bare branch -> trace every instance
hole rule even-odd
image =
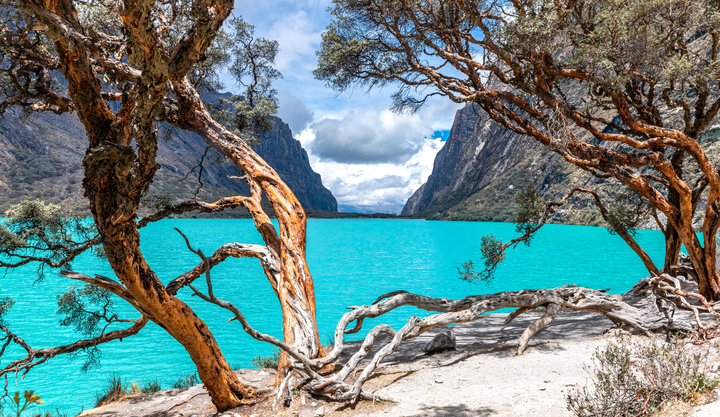
[[[13,361],[0,370],[0,377],[9,373],[22,373],[23,377],[33,368],[59,355],[70,354],[82,350],[95,348],[99,345],[113,341],[122,339],[136,334],[147,324],[148,320],[147,316],[142,316],[139,320],[135,321],[133,325],[128,328],[109,332],[93,338],[78,341],[71,344],[51,348],[37,349],[32,349],[25,341],[15,334],[10,331],[6,326],[0,324],[0,328],[6,335],[1,341],[5,339],[11,340],[25,350],[28,355],[24,358]]]

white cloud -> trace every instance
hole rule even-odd
[[[308,152],[313,169],[322,175],[324,184],[335,194],[340,204],[353,205],[381,205],[402,204],[427,178],[431,171],[435,155],[442,145],[439,140],[429,139],[435,131],[450,130],[456,112],[461,106],[445,98],[433,98],[416,115],[399,115],[387,111],[391,104],[390,96],[395,90],[374,90],[368,94],[361,91],[347,92],[337,96],[320,81],[314,79],[312,71],[316,66],[317,58],[314,52],[320,47],[321,33],[331,21],[331,15],[326,11],[332,0],[266,0],[262,2],[247,0],[236,0],[236,12],[257,27],[257,36],[278,40],[280,49],[276,64],[285,77],[274,85],[280,93],[280,116],[291,128]]]
[[[281,91],[278,93],[279,103],[278,116],[286,123],[289,125],[291,130],[298,133],[303,131],[314,118],[314,114],[307,106],[302,99],[286,91]]]
[[[323,161],[311,152],[309,153],[311,164],[314,170],[322,175],[324,185],[331,190],[340,204],[351,205],[375,205],[379,204],[402,205],[427,179],[432,170],[434,160],[437,153],[444,143],[439,139],[422,139],[418,151],[405,163],[355,164],[349,164],[332,161]],[[306,149],[315,138],[312,129],[307,129],[297,136]]]
[[[324,119],[311,125],[315,138],[310,145],[309,150],[323,162],[334,162],[351,164],[396,163],[402,163],[406,162],[419,151],[425,138],[431,136],[433,131],[427,124],[422,123],[418,115],[399,115],[386,110],[380,110],[372,108],[366,108],[352,111],[342,119]]]
[[[280,49],[276,62],[277,67],[283,74],[287,73],[299,78],[313,78],[311,71],[315,68],[315,52],[319,46],[321,38],[321,28],[316,27],[317,25],[310,21],[308,14],[303,10],[298,10],[293,13],[280,15],[273,23],[270,29],[274,40],[278,41]]]

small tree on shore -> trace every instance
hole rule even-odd
[[[716,2],[707,0],[633,0],[629,1],[539,0],[488,1],[444,0],[334,0],[333,21],[324,34],[316,76],[339,92],[356,86],[371,88],[398,85],[393,108],[400,110],[415,110],[432,95],[443,95],[458,103],[475,102],[495,121],[516,133],[533,137],[571,163],[600,178],[614,178],[648,201],[667,218],[663,228],[666,240],[665,273],[677,262],[681,246],[685,245],[698,277],[700,293],[709,300],[720,300],[720,277],[716,268],[716,237],[720,223],[720,176],[701,137],[712,127],[720,109],[720,64],[718,56],[720,17]],[[702,213],[702,235],[698,237],[692,221],[702,197],[708,201]]]
[[[72,345],[49,349],[32,349],[3,325],[7,338],[21,344],[29,354],[0,372],[24,372],[58,354],[73,352],[134,334],[149,320],[161,326],[186,349],[219,411],[256,399],[258,392],[236,378],[205,323],[175,294],[209,269],[230,257],[250,257],[259,259],[283,309],[283,331],[285,342],[311,359],[322,355],[316,321],[313,283],[306,260],[306,215],[297,199],[275,171],[256,154],[245,141],[265,125],[277,106],[270,82],[280,74],[271,66],[278,49],[277,43],[253,37],[252,26],[236,19],[225,33],[221,28],[232,11],[234,1],[110,0],[83,2],[68,0],[9,0],[0,2],[0,112],[17,105],[27,112],[76,113],[85,128],[89,140],[85,154],[83,187],[95,222],[90,235],[78,235],[80,224],[66,222],[51,209],[31,202],[10,214],[13,220],[0,230],[1,267],[14,268],[33,263],[55,268],[68,266],[79,254],[99,246],[119,280],[65,271],[64,275],[98,287],[104,291],[77,290],[65,302],[73,326],[84,317],[73,316],[71,307],[88,298],[102,305],[109,292],[127,301],[143,314],[129,329],[100,334]],[[137,220],[138,207],[159,167],[157,160],[158,140],[157,125],[163,123],[198,134],[212,148],[238,165],[251,189],[251,195],[225,198],[213,203],[194,200],[164,207],[156,213]],[[164,285],[141,253],[139,228],[173,214],[191,211],[215,212],[237,207],[248,209],[265,245],[227,243],[193,269]],[[218,72],[225,67],[245,89],[243,96],[218,105],[221,123],[214,119],[197,91],[218,86]],[[263,194],[271,204],[278,221],[277,231],[260,204]],[[289,369],[283,357],[278,379]],[[94,318],[106,322],[116,322],[117,317]],[[95,330],[103,328],[96,324],[80,328]]]

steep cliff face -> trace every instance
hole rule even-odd
[[[85,211],[87,206],[81,186],[82,176],[82,160],[87,142],[82,124],[74,115],[35,114],[26,116],[13,109],[0,118],[0,205],[0,214],[11,205],[29,197],[60,204],[71,210]],[[293,138],[290,128],[278,118],[274,118],[274,129],[263,134],[255,150],[272,166],[295,193],[304,208],[310,210],[337,211],[337,203],[329,190],[323,186],[320,176],[311,169],[306,153],[299,142]],[[154,196],[170,196],[176,200],[192,198],[198,188],[199,162],[206,148],[204,141],[194,133],[178,130],[162,130],[157,161],[161,166],[149,192]],[[217,154],[209,152],[205,159],[201,180],[203,184],[197,194],[198,198],[208,201],[226,196],[249,192],[245,182],[228,179],[239,174],[235,165],[220,161]],[[186,180],[182,178],[195,167]]]
[[[337,201],[330,191],[322,185],[321,175],[312,170],[307,153],[299,141],[293,138],[292,133],[288,125],[279,118],[275,118],[274,129],[264,134],[259,143],[255,148],[256,152],[278,172],[280,176],[293,191],[303,206],[308,209],[337,212]]]
[[[517,191],[528,184],[535,184],[546,200],[558,198],[576,186],[591,186],[610,198],[621,189],[614,180],[599,180],[567,162],[531,138],[516,134],[492,121],[478,108],[469,105],[457,112],[454,124],[448,139],[436,158],[432,173],[427,182],[415,192],[405,205],[402,214],[432,219],[492,221],[512,221],[515,213],[514,196]],[[554,217],[552,221],[585,224],[600,224],[599,214],[588,200],[578,199],[568,205]]]

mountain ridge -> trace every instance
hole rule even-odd
[[[82,188],[82,160],[87,144],[84,126],[74,114],[57,115],[50,113],[24,115],[19,109],[9,109],[0,119],[0,196],[0,212],[25,199],[37,199],[62,205],[66,210],[80,214],[87,214],[87,205]],[[206,201],[214,201],[222,197],[250,193],[246,183],[228,178],[240,174],[235,165],[221,161],[218,155],[208,155],[203,163],[202,186],[198,180],[198,165],[207,146],[199,136],[191,132],[160,126],[157,162],[160,166],[149,192],[152,197],[169,197],[176,201],[197,197]],[[337,212],[337,202],[332,194],[322,183],[322,179],[310,166],[307,154],[298,140],[294,139],[288,125],[278,118],[273,116],[273,128],[261,134],[258,142],[252,148],[271,165],[294,192],[304,209]]]

